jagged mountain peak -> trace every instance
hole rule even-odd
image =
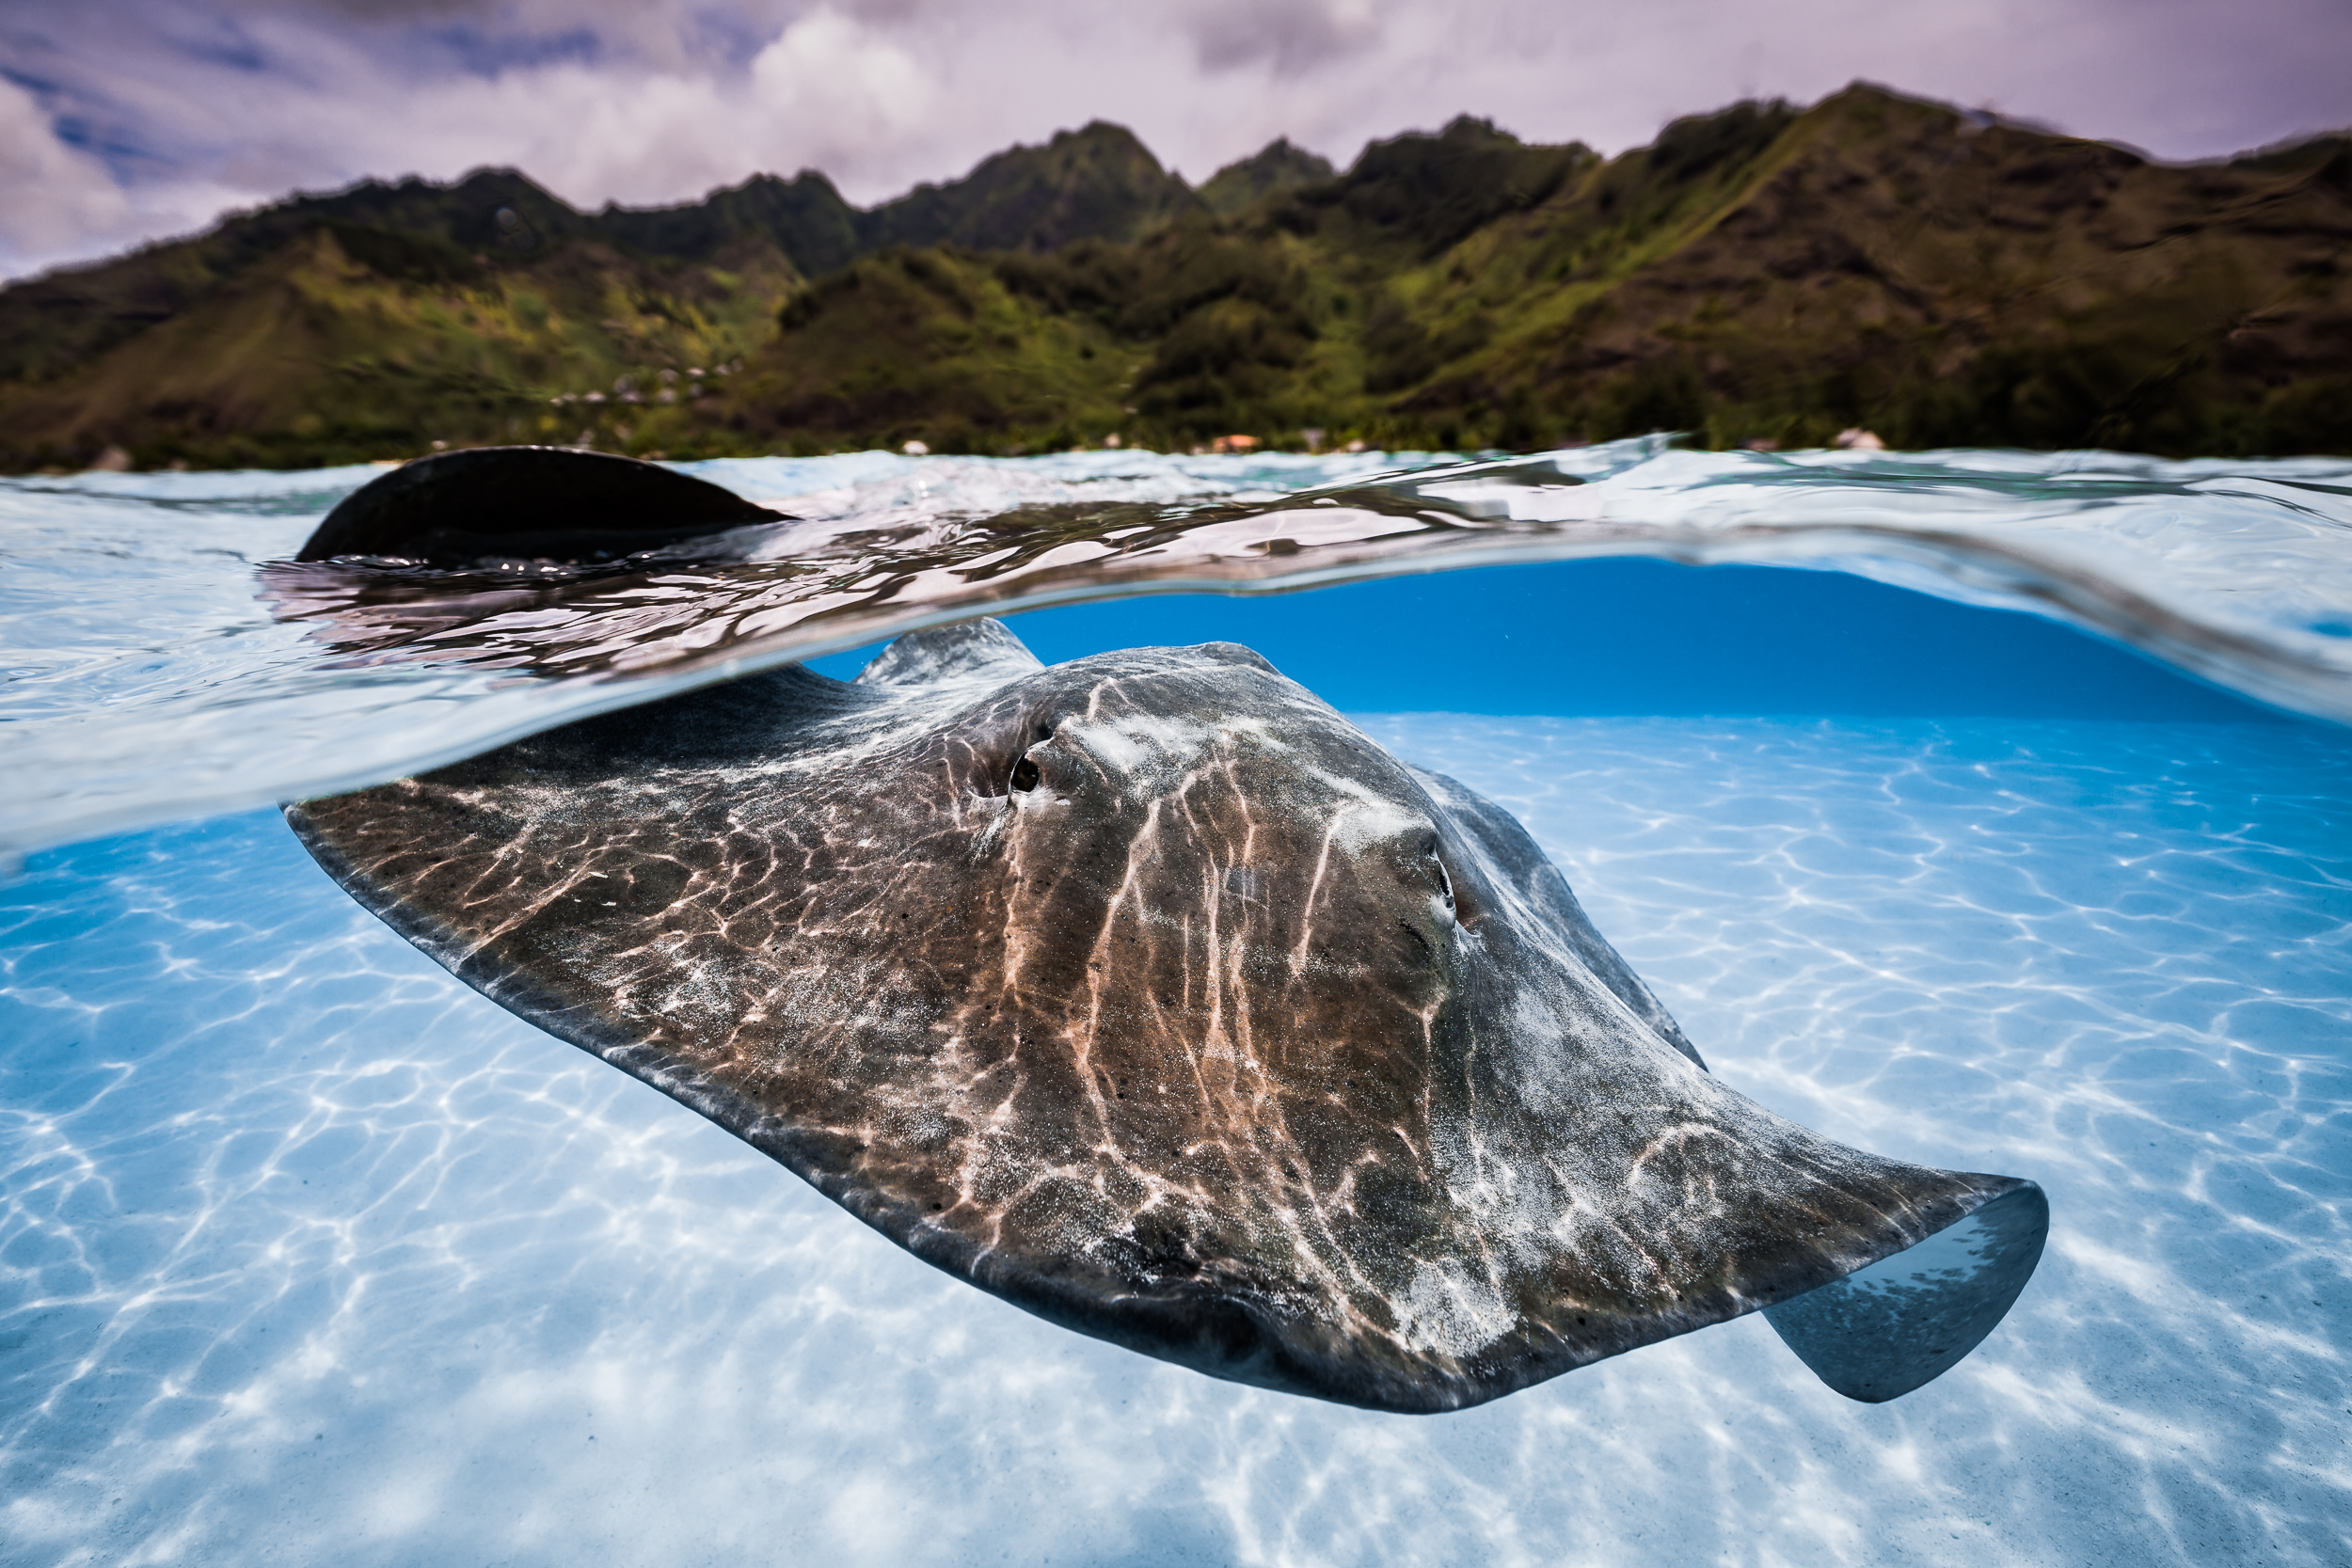
[[[1295,145],[1286,137],[1279,137],[1251,156],[1225,165],[1199,188],[1198,195],[1208,210],[1221,216],[1232,216],[1274,193],[1330,182],[1337,172],[1327,159]]]
[[[1132,240],[1155,224],[1184,211],[1199,210],[1199,200],[1181,179],[1168,171],[1129,129],[1099,119],[1075,131],[1058,131],[1044,146],[1015,146],[983,159],[963,179],[945,184],[924,185],[893,201],[882,203],[859,220],[866,249],[893,245],[950,244],[983,249],[1046,250],[1085,239]]]

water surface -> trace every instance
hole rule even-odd
[[[1226,460],[1100,452],[1034,460],[843,458],[712,462],[699,470],[800,519],[739,533],[724,562],[695,545],[596,575],[358,571],[288,562],[325,510],[372,470],[0,481],[0,850],[397,778],[562,721],[791,658],[823,655],[945,619],[1147,592],[1266,591],[1437,567],[1617,555],[1838,567],[1964,602],[2018,607],[2098,631],[2211,681],[2293,710],[2352,720],[2352,462],[2169,463],[2102,453],[1702,453],[1649,438],[1492,465],[1360,457]]]

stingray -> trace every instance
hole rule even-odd
[[[286,808],[300,840],[356,899],[488,998],[673,1097],[771,1156],[915,1256],[1057,1324],[1222,1378],[1384,1411],[1436,1412],[1473,1405],[1605,1357],[1759,1309],[1794,1352],[1838,1393],[1874,1402],[1914,1390],[1958,1362],[1999,1323],[2040,1259],[2048,1206],[2030,1180],[1916,1166],[1838,1145],[1730,1090],[1587,917],[1558,870],[1512,816],[1446,776],[1405,764],[1255,653],[1230,642],[1107,653],[1046,668],[998,621],[977,620],[901,636],[849,683],[792,665],[558,728],[422,776]],[[398,555],[397,520],[373,547]]]

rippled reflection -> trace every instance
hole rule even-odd
[[[1504,802],[1560,860],[1592,912],[1735,1085],[1825,1133],[1905,1159],[2029,1172],[2051,1193],[2051,1252],[2010,1317],[1967,1362],[1895,1405],[1855,1406],[1822,1387],[1752,1318],[1595,1367],[1482,1409],[1439,1418],[1384,1418],[1222,1385],[1051,1328],[916,1263],[723,1132],[469,992],[327,885],[272,816],[251,816],[41,855],[0,905],[0,1532],[9,1562],[99,1560],[1129,1562],[2339,1562],[2352,1550],[2352,1481],[2342,1464],[2352,1326],[2352,758],[2323,726],[1518,720],[1407,716],[1366,720],[1376,737]]]
[[[639,557],[637,570],[560,568],[486,573],[277,562],[263,569],[263,594],[280,617],[313,624],[320,643],[362,662],[389,659],[588,677],[731,667],[876,640],[942,619],[1146,592],[1289,589],[1375,575],[1495,562],[1637,553],[1697,562],[1864,560],[1887,576],[1924,567],[1943,593],[2042,607],[2286,705],[2352,717],[2352,648],[2322,630],[2352,599],[2352,490],[2304,479],[2199,476],[2191,465],[2139,465],[2172,472],[2106,472],[2026,460],[2003,472],[1959,461],[1677,452],[1651,443],[1211,498],[1136,499],[1136,485],[1099,479],[1089,500],[1053,499],[1082,484],[1040,484],[1029,502],[982,510],[1016,499],[977,461],[947,462],[912,488],[897,476],[834,496],[782,499],[806,515]],[[2160,534],[2169,573],[2133,557],[2130,542]],[[2194,531],[2161,515],[2186,507],[2204,514]],[[2191,535],[2212,560],[2188,560]]]

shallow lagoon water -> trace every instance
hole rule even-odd
[[[246,813],[39,851],[0,895],[0,1550],[6,1561],[702,1562],[758,1557],[886,1562],[2341,1562],[2352,1560],[2352,755],[2341,728],[2258,710],[2043,622],[1917,600],[1844,576],[1617,562],[1402,581],[1275,601],[1088,606],[1018,623],[1048,657],[1114,640],[1238,633],[1342,701],[1379,740],[1509,806],[1559,861],[1593,915],[1737,1088],[1834,1137],[1907,1160],[2033,1175],[2052,1196],[2051,1251],[2008,1322],[1952,1373],[1889,1406],[1860,1407],[1828,1391],[1754,1318],[1650,1348],[1455,1417],[1385,1418],[1223,1385],[1053,1329],[917,1263],[723,1132],[469,992],[335,891],[271,813]],[[1687,669],[1635,656],[1655,716],[1598,705],[1596,659],[1662,621]],[[1739,699],[1766,717],[1706,717],[1708,692],[1733,689],[1740,608],[1790,629]],[[1526,593],[1602,637],[1533,627]],[[1450,659],[1490,678],[1400,684]]]

